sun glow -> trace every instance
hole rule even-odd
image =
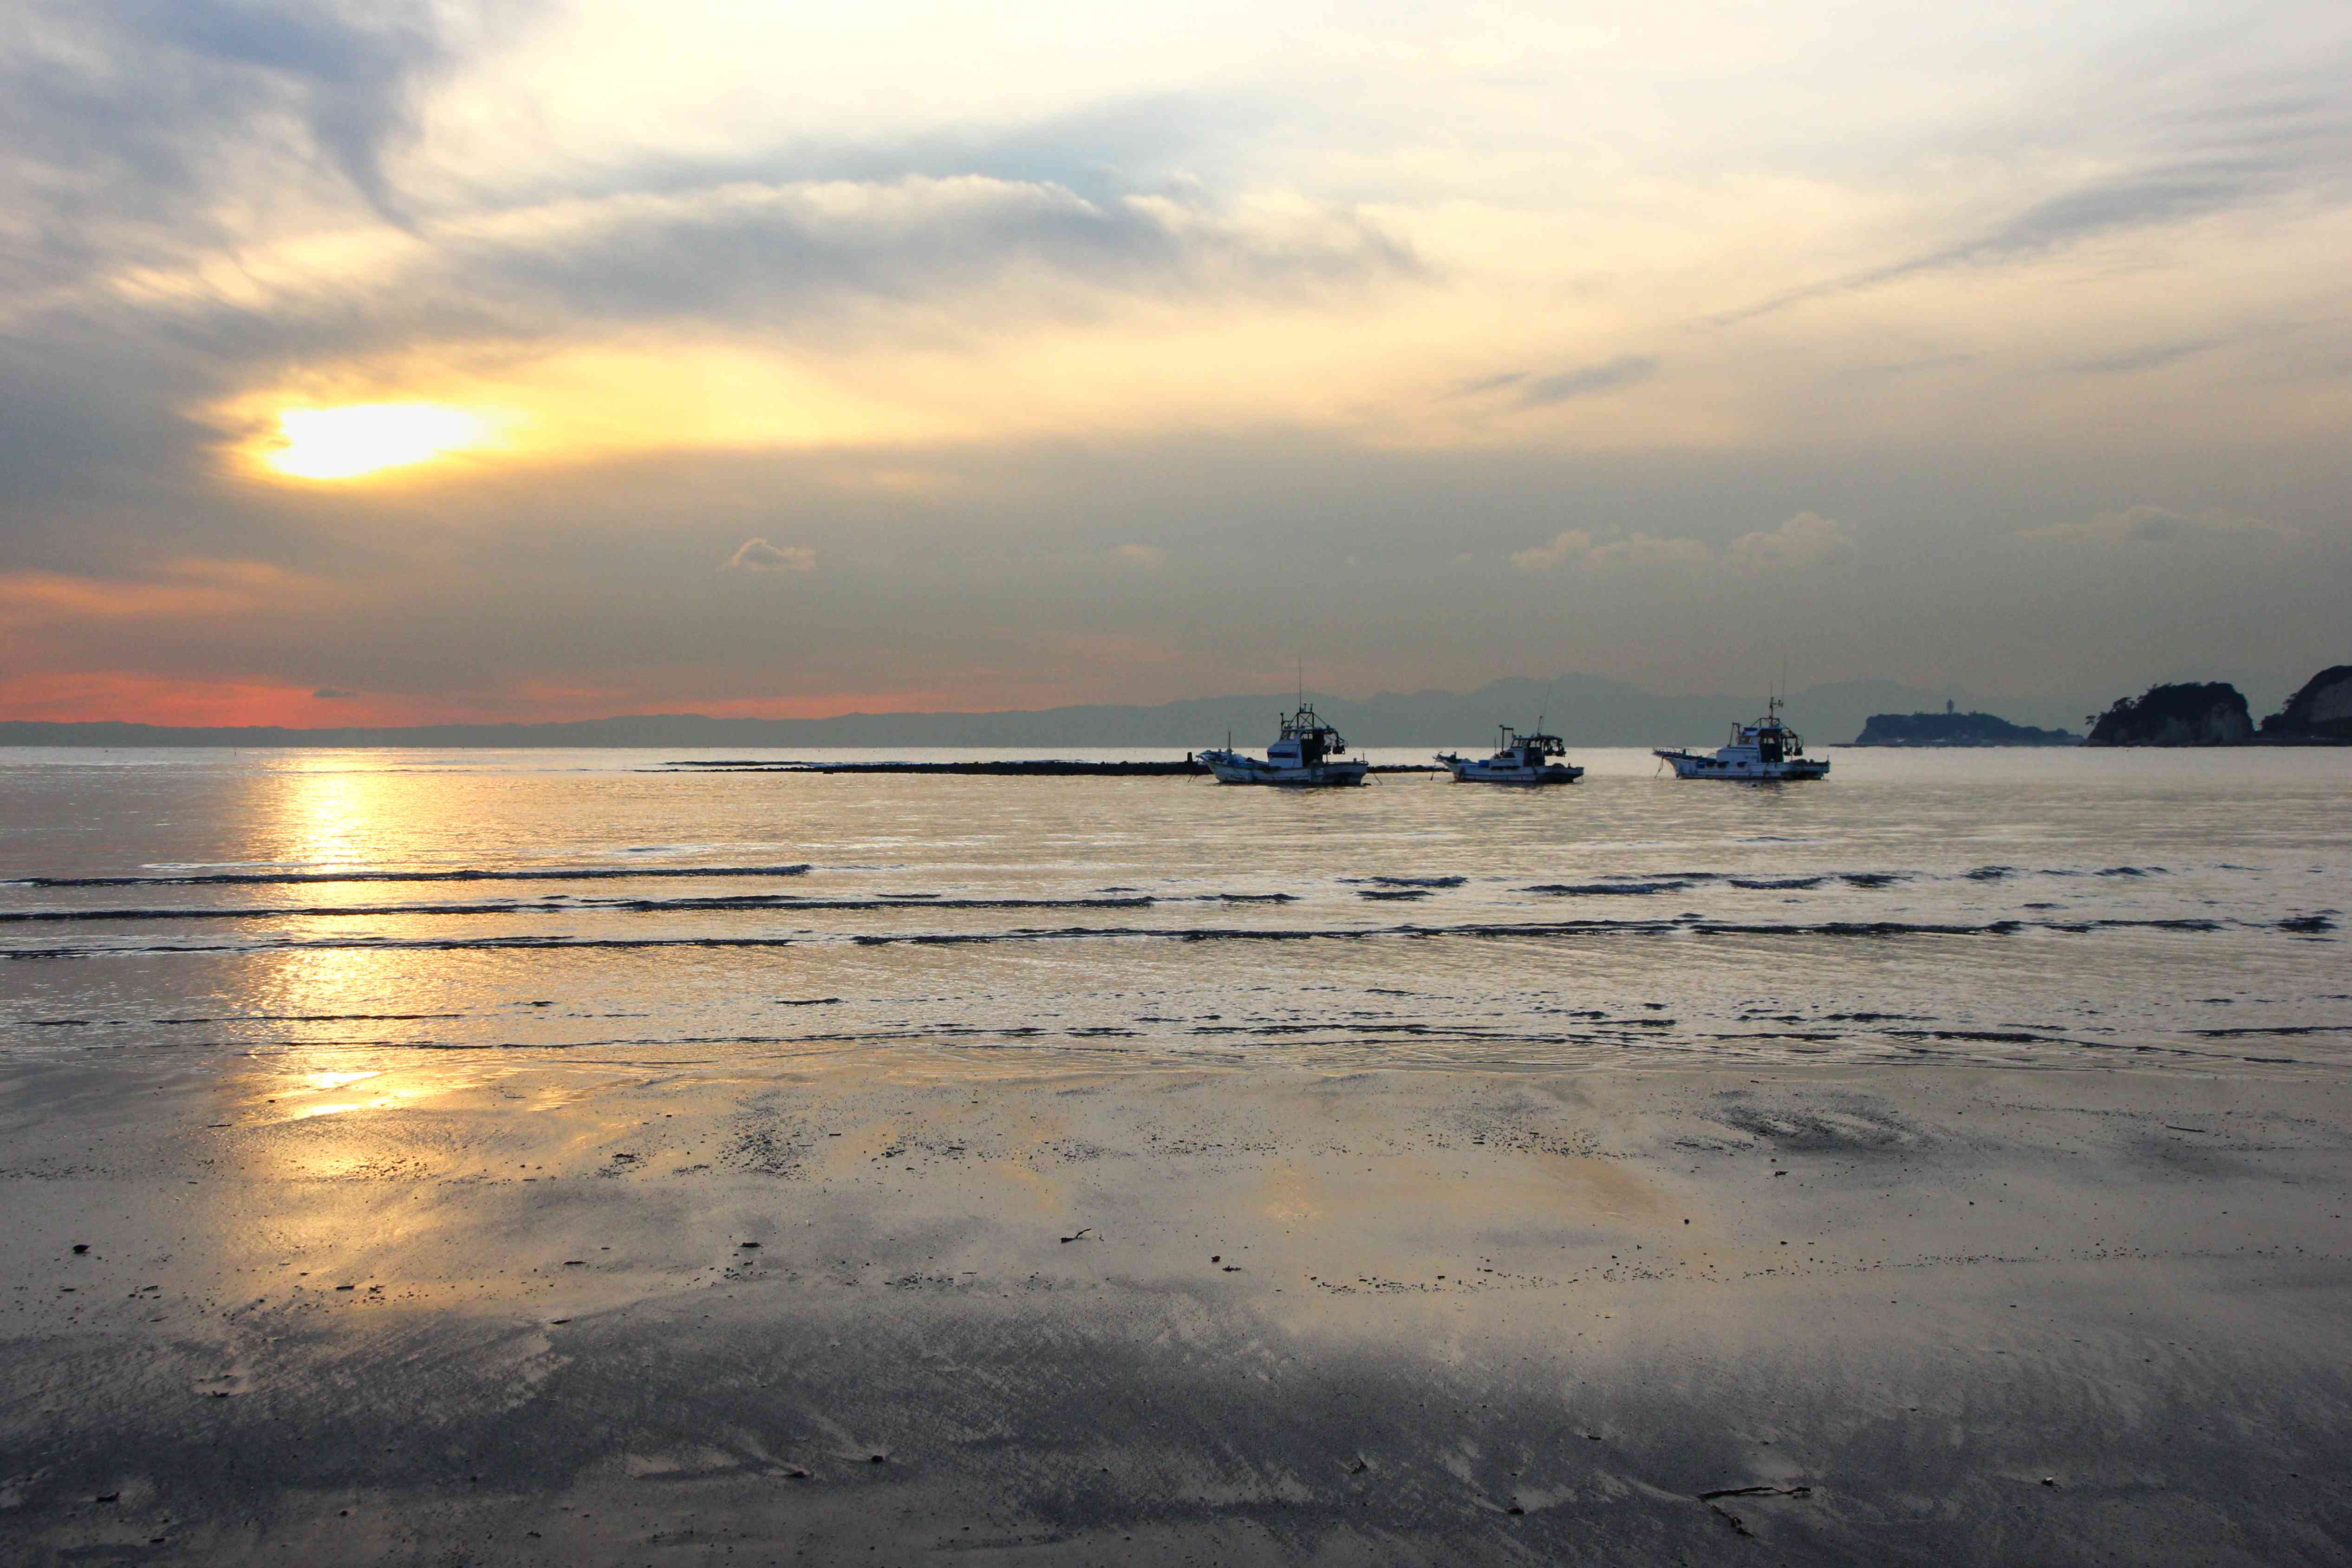
[[[262,456],[268,466],[290,476],[318,480],[345,479],[393,467],[412,465],[479,444],[489,432],[486,421],[465,410],[435,403],[374,403],[324,409],[287,409],[278,413],[279,434],[276,445]]]

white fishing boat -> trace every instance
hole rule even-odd
[[[1296,712],[1282,716],[1278,738],[1269,746],[1264,759],[1249,756],[1227,747],[1200,752],[1198,758],[1222,784],[1253,784],[1303,788],[1361,785],[1370,766],[1361,759],[1346,758],[1347,742],[1302,701]]]
[[[1583,776],[1583,768],[1549,760],[1564,756],[1564,742],[1558,737],[1538,730],[1523,736],[1508,726],[1499,727],[1498,748],[1492,757],[1474,759],[1445,751],[1436,754],[1435,760],[1448,769],[1456,782],[1478,782],[1523,786],[1540,786],[1573,783]]]
[[[1829,761],[1805,757],[1802,738],[1780,721],[1780,698],[1769,698],[1767,715],[1753,724],[1734,727],[1728,744],[1708,755],[1684,749],[1658,749],[1654,753],[1672,766],[1678,779],[1725,779],[1736,781],[1794,781],[1823,779],[1830,770]]]

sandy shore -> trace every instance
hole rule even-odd
[[[0,1068],[5,1317],[0,1361],[0,1556],[12,1562],[862,1563],[2339,1563],[2352,1555],[2352,1503],[2338,1485],[2352,1427],[2352,1097],[2338,1080],[1979,1071],[1319,1073],[1299,1069],[1136,1071],[902,1051],[698,1061],[524,1052],[62,1057]]]

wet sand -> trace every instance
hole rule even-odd
[[[2339,1079],[1951,1069],[1522,1072],[1074,1069],[1066,1058],[909,1049],[778,1056],[401,1051],[244,1058],[132,1051],[16,1059],[1,1070],[0,1557],[11,1562],[390,1563],[2334,1563],[2352,1554],[2341,1458],[2352,1442],[2352,1102]]]

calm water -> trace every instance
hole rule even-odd
[[[1360,790],[1295,794],[1186,779],[1024,779],[665,773],[679,752],[0,751],[0,1052],[557,1048],[661,1061],[915,1045],[1143,1062],[1273,1059],[1328,1064],[1528,1064],[1815,1060],[2158,1065],[2237,1073],[2352,1063],[2352,980],[2338,925],[2352,904],[2352,753],[1837,752],[1828,783],[1779,789],[1672,783],[1645,752],[1582,750],[1583,784],[1535,795],[1397,776]]]

